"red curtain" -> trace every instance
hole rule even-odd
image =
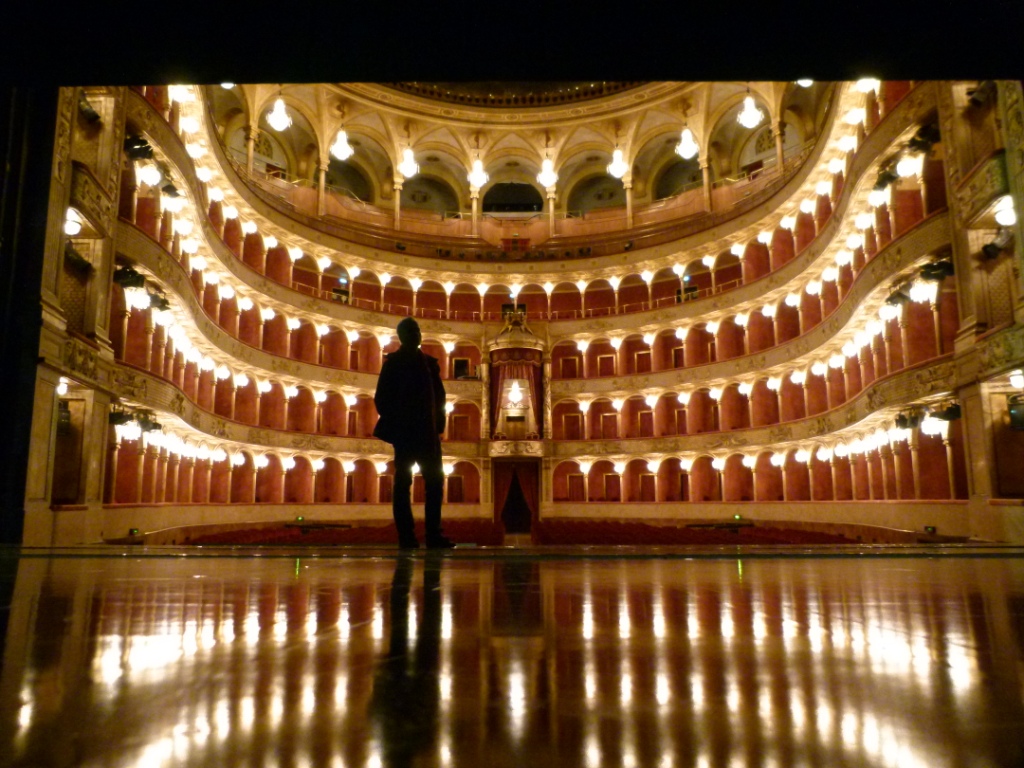
[[[495,461],[492,466],[494,479],[494,521],[500,523],[501,519],[501,515],[504,508],[515,472],[515,466],[512,462],[506,461]]]
[[[531,513],[531,519],[536,520],[539,513],[539,464],[535,461],[495,461],[492,466],[494,479],[494,521],[500,521],[512,483],[513,477],[517,476],[524,496]]]
[[[519,462],[515,467],[523,494],[531,513],[531,520],[537,520],[539,513],[539,466],[536,461]]]
[[[538,399],[539,383],[542,373],[542,369],[538,364],[528,361],[519,360],[502,363],[498,367],[497,376],[492,378],[491,408],[491,416],[492,432],[498,421],[501,394],[504,390],[504,383],[511,379],[519,379],[528,381],[532,413],[536,422],[537,431],[539,435],[543,430],[543,402]]]

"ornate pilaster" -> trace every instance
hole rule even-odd
[[[1017,220],[1011,228],[1014,232],[1013,245],[1014,260],[1018,280],[1017,303],[1014,310],[1016,322],[1024,322],[1024,223],[1024,140],[1024,95],[1020,80],[1002,80],[997,82],[999,108],[1005,148],[1006,178],[1017,216]]]

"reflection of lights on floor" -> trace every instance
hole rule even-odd
[[[382,640],[384,627],[383,612],[381,607],[379,604],[374,606],[374,614],[372,624],[372,636],[374,640],[378,641]]]
[[[736,683],[735,680],[730,680],[728,693],[726,699],[727,706],[730,712],[735,713],[738,711],[740,702],[740,692]]]
[[[656,680],[656,699],[660,706],[666,706],[670,699],[670,689],[668,677],[664,672],[658,672]]]
[[[453,623],[452,608],[449,600],[446,598],[443,603],[442,608],[441,637],[446,640],[451,640],[453,631]]]
[[[594,631],[593,610],[589,594],[587,594],[583,607],[582,628],[582,637],[587,640],[593,639],[594,635]]]
[[[522,718],[526,712],[526,695],[524,675],[520,670],[514,670],[509,675],[508,681],[509,689],[509,707],[512,717],[517,720]]]
[[[700,637],[700,628],[697,613],[696,597],[691,594],[688,598],[686,612],[687,634],[691,639],[696,639]]]
[[[241,726],[246,729],[252,729],[255,722],[255,704],[252,696],[248,696],[241,699],[239,706],[239,718]]]
[[[347,697],[347,690],[348,680],[346,675],[340,675],[335,683],[334,696],[335,707],[340,710],[345,708]]]
[[[25,701],[20,708],[18,715],[18,723],[20,728],[27,728],[31,722],[34,708],[31,701]]]
[[[347,605],[343,605],[341,608],[338,621],[340,638],[345,639],[349,638],[350,634],[350,624],[349,613]]]
[[[734,635],[734,623],[731,614],[727,611],[731,610],[727,604],[723,606],[723,612],[721,618],[721,634],[724,639],[731,639]]]
[[[303,714],[307,716],[312,715],[316,707],[315,692],[312,687],[313,680],[307,679],[306,683],[303,688],[302,697],[302,708]]]
[[[230,731],[230,711],[227,699],[220,699],[215,706],[213,719],[216,732],[220,735],[221,739],[226,739]]]

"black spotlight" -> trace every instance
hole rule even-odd
[[[624,247],[624,251],[628,251],[631,250],[634,244],[633,241],[629,241],[625,243]]]
[[[898,289],[892,293],[885,299],[885,303],[893,306],[904,304],[910,300],[909,295],[902,290]]]
[[[179,196],[180,194],[176,187],[172,184],[168,183],[161,188],[161,192],[169,197],[175,198]]]
[[[954,275],[954,267],[951,259],[942,259],[925,265],[921,268],[920,273],[921,278],[925,280],[938,282],[949,276]]]
[[[908,147],[915,152],[929,152],[934,144],[938,143],[941,139],[939,128],[937,123],[930,123],[919,128],[914,137],[908,143]]]
[[[406,249],[406,245],[400,242],[396,242],[395,245],[396,250],[401,251],[405,251]]]
[[[132,420],[132,415],[124,411],[111,411],[108,416],[108,423],[111,425],[120,425],[125,424]]]
[[[949,421],[953,421],[962,417],[961,406],[957,403],[951,403],[944,408],[932,412],[932,416],[938,419]]]
[[[170,309],[170,304],[166,297],[155,293],[150,293],[150,307],[159,311],[165,311]]]
[[[972,90],[968,90],[968,101],[970,106],[976,109],[982,108],[994,102],[997,90],[995,82],[991,80],[980,81],[977,87]]]
[[[100,114],[95,110],[83,92],[80,96],[78,103],[78,111],[87,122],[92,124],[100,122],[101,118]]]
[[[883,190],[899,179],[898,175],[893,168],[888,168],[880,171],[873,188],[876,190]]]
[[[987,259],[994,259],[999,258],[1012,241],[1013,237],[1012,231],[1007,228],[1000,228],[997,233],[996,237],[989,243],[982,247],[982,254]]]
[[[145,277],[130,266],[127,266],[116,269],[112,277],[113,282],[125,288],[143,288],[145,285]]]
[[[128,157],[134,160],[143,159],[152,159],[153,155],[153,149],[145,139],[137,135],[131,135],[126,137],[123,144],[124,150]]]

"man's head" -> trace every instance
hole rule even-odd
[[[397,333],[402,347],[419,348],[422,338],[420,329],[418,323],[411,317],[406,317],[397,324]]]

